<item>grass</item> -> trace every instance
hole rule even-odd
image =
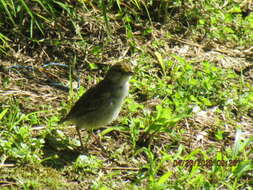
[[[220,1],[201,1],[197,4],[187,1],[168,2],[164,1],[155,2],[135,1],[112,1],[107,4],[102,4],[97,1],[79,1],[77,7],[73,2],[53,1],[37,1],[31,4],[26,1],[8,1],[0,0],[0,9],[4,19],[0,19],[2,50],[0,69],[0,189],[232,189],[251,189],[253,172],[252,151],[253,132],[252,128],[253,92],[250,60],[249,62],[252,29],[251,25],[252,13],[245,17],[246,5],[232,2],[220,10]],[[83,140],[87,142],[88,154],[78,151],[79,142],[74,127],[57,124],[73,104],[86,90],[103,77],[110,64],[126,57],[134,66],[135,74],[131,80],[130,94],[126,100],[119,118],[105,129],[94,130],[95,134],[100,137],[106,152],[101,149],[92,138],[88,138],[87,131],[83,131]],[[65,87],[54,84],[61,84],[71,88],[67,92]],[[5,22],[9,22],[5,30],[2,26]],[[81,80],[82,87],[78,88],[78,80]],[[63,63],[70,67],[58,66]],[[240,46],[240,55],[236,52]]]

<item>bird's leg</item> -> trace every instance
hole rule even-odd
[[[76,127],[76,130],[78,134],[80,142],[82,149],[83,150],[85,150],[82,140],[80,130],[79,131],[78,127]]]
[[[101,143],[101,138],[95,135],[92,129],[91,133],[93,137],[94,137],[96,141],[99,146],[103,151],[104,153],[108,152],[106,150]]]

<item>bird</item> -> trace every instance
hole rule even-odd
[[[107,73],[104,79],[86,91],[79,99],[74,105],[66,116],[61,119],[60,123],[67,122],[72,122],[75,126],[80,142],[82,148],[84,151],[84,144],[83,146],[80,130],[85,128],[89,130],[104,127],[110,123],[118,117],[120,111],[125,98],[128,94],[129,90],[129,80],[133,74],[132,69],[130,65],[126,63],[117,63],[112,66]]]

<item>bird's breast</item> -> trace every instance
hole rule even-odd
[[[121,85],[112,90],[112,92],[111,92],[113,97],[121,99],[124,99],[128,94],[129,89],[129,85],[128,82],[123,85]]]
[[[109,95],[105,97],[104,103],[102,103],[96,111],[88,113],[78,121],[78,124],[79,128],[98,128],[104,126],[108,124],[112,121],[116,119],[119,113],[125,97],[129,94],[128,93],[129,87],[127,82],[125,85],[119,86],[115,88],[112,88],[108,94]]]

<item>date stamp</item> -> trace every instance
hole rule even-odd
[[[174,160],[173,163],[174,168],[176,166],[192,167],[196,165],[196,166],[207,167],[209,168],[213,166],[229,167],[236,166],[238,163],[239,165],[240,160]]]

